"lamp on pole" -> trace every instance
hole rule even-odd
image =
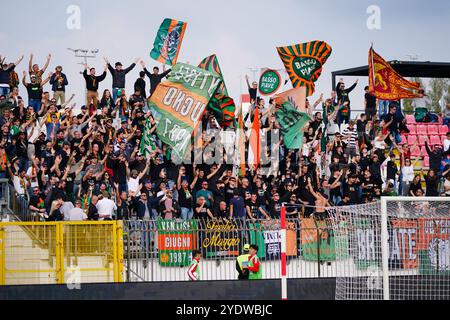
[[[84,61],[77,64],[82,65],[88,64],[88,59],[94,59],[96,58],[99,51],[99,49],[77,49],[67,48],[67,50],[72,51],[74,54],[75,58],[82,58]],[[85,87],[85,99],[87,96],[87,90]],[[83,74],[82,70],[79,74]]]

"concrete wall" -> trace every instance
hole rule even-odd
[[[18,299],[23,300],[33,299],[42,300],[50,299],[55,300],[65,299],[74,300],[100,300],[109,299],[132,300],[232,300],[236,301],[243,300],[281,300],[280,280],[235,281],[211,281],[189,282],[164,282],[108,284],[81,284],[80,289],[69,290],[66,285],[0,286],[0,300]],[[294,300],[334,300],[335,294],[335,278],[322,278],[320,279],[288,279],[288,298]]]

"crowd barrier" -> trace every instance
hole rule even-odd
[[[123,282],[123,244],[122,221],[88,222],[10,222],[0,223],[0,285],[49,284],[66,284],[75,286],[82,283],[94,283]]]
[[[165,220],[159,219],[154,221],[124,221],[124,259],[126,274],[125,279],[130,282],[149,281],[188,281],[187,270],[192,258],[192,250],[199,249],[202,253],[200,265],[200,276],[202,280],[230,280],[237,279],[236,258],[240,255],[245,253],[242,247],[246,244],[255,244],[259,246],[258,256],[261,262],[263,279],[280,279],[281,238],[280,220],[224,220],[218,219],[210,220]],[[289,219],[287,225],[287,272],[288,278],[308,278],[335,277],[338,263],[336,257],[335,238],[330,220],[309,219]]]

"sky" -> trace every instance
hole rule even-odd
[[[103,71],[105,55],[113,63],[119,60],[126,67],[138,58],[142,58],[149,67],[160,65],[149,57],[153,42],[160,24],[166,17],[188,22],[178,61],[197,65],[204,57],[216,53],[230,94],[238,102],[240,94],[246,92],[245,73],[253,80],[252,68],[284,68],[275,47],[295,44],[316,40],[324,40],[334,49],[316,85],[316,92],[311,99],[315,100],[322,92],[327,98],[331,91],[331,72],[367,64],[368,50],[373,42],[375,50],[387,60],[410,60],[409,54],[417,55],[419,61],[450,62],[450,43],[447,38],[450,33],[450,1],[426,0],[393,1],[381,0],[346,0],[334,1],[316,0],[312,1],[296,0],[239,0],[216,1],[196,0],[143,1],[81,0],[77,1],[55,0],[30,1],[16,0],[3,5],[5,13],[0,20],[0,54],[7,57],[8,62],[14,61],[24,53],[25,58],[16,70],[20,77],[27,66],[30,53],[35,55],[34,61],[42,67],[48,54],[52,53],[53,57],[48,71],[53,71],[57,65],[62,65],[69,81],[68,94],[75,93],[78,106],[84,104],[84,80],[79,72],[83,70],[80,60],[66,48],[100,49],[96,59],[89,60],[89,66],[96,67],[98,74]],[[367,26],[368,15],[367,8],[372,5],[380,7],[380,30],[370,30]],[[72,4],[80,8],[80,29],[69,29],[66,24],[70,15],[65,12]],[[363,107],[363,90],[368,78],[360,78],[358,87],[351,95],[352,107],[356,109]],[[126,93],[130,93],[141,69],[139,64],[128,76]],[[111,88],[111,75],[101,84],[100,89]],[[356,79],[349,77],[345,79],[347,87],[351,85]],[[21,95],[26,96],[26,90],[20,86]]]

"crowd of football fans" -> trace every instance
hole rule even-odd
[[[376,201],[382,196],[450,196],[450,104],[446,105],[436,119],[417,119],[402,112],[399,102],[379,101],[366,90],[364,112],[352,118],[351,92],[358,84],[346,88],[342,79],[327,99],[322,96],[312,104],[307,100],[306,109],[311,119],[305,127],[303,146],[300,150],[288,150],[281,140],[275,149],[280,160],[273,171],[247,167],[244,175],[238,175],[234,164],[176,163],[170,148],[158,139],[155,120],[148,106],[148,100],[161,82],[171,71],[155,67],[150,74],[143,61],[138,60],[125,69],[119,61],[112,66],[108,60],[101,74],[86,65],[82,76],[64,74],[61,65],[50,72],[51,54],[42,68],[34,64],[32,54],[26,70],[20,73],[18,69],[23,57],[11,64],[0,57],[0,179],[6,178],[13,187],[18,198],[26,199],[32,218],[40,221],[178,218],[224,218],[271,219],[279,217],[282,203],[289,203],[287,210],[288,217],[295,218],[314,216],[321,218],[325,207],[358,204]],[[266,101],[258,96],[257,83],[250,84],[247,80],[251,104],[245,118],[246,130],[250,128],[257,107],[259,111],[261,131],[268,137],[271,131],[281,129],[275,115],[277,107],[272,100]],[[151,132],[156,148],[150,155],[141,153],[140,145],[147,120],[152,124]],[[220,128],[212,113],[207,111],[202,121],[203,136],[207,144],[212,142],[211,132]],[[85,103],[81,108],[72,103],[71,82],[84,81],[86,86]],[[127,95],[125,89],[127,74],[138,65],[142,67],[132,94]],[[110,75],[113,81],[111,90],[102,87],[102,81]],[[412,103],[418,108],[428,100],[424,95]],[[146,88],[147,78],[151,85]]]

